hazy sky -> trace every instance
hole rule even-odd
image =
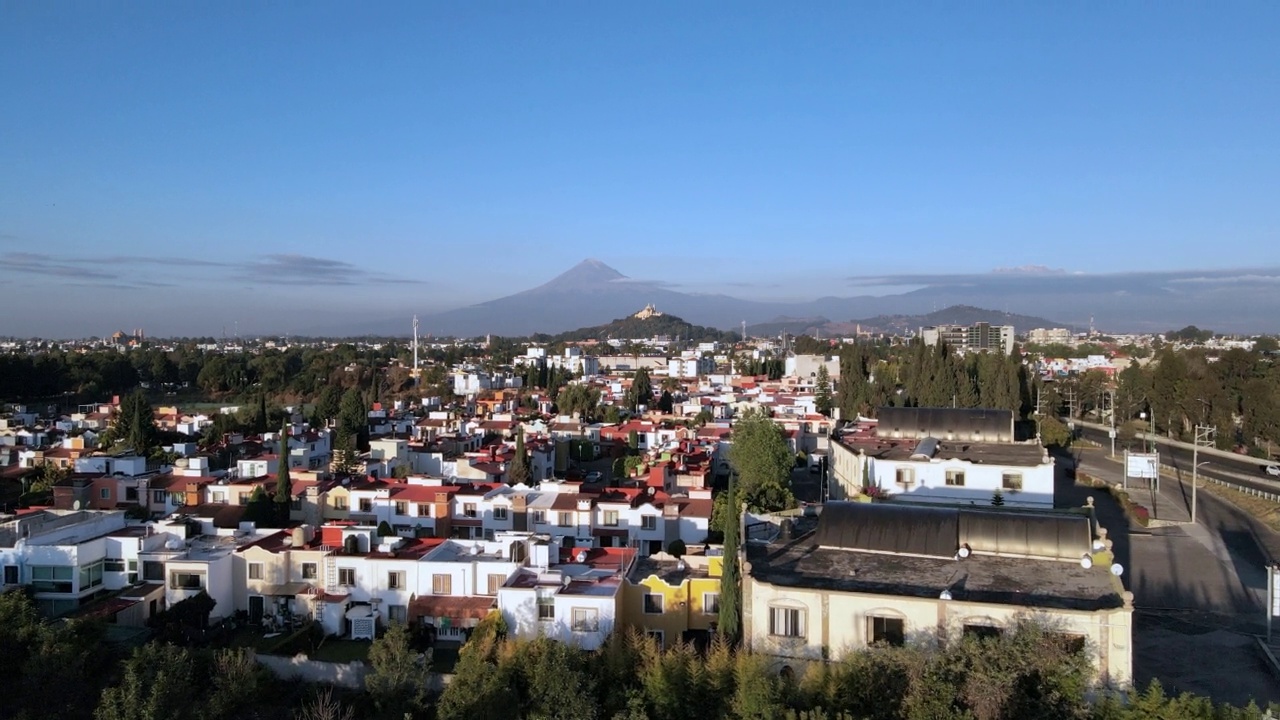
[[[784,299],[862,293],[849,276],[982,272],[1031,264],[1088,272],[1274,266],[1280,259],[1280,3],[999,3],[183,2],[0,2],[0,286],[7,292],[0,334],[98,334],[141,326],[162,334],[213,333],[238,321],[242,331],[299,331],[333,317],[424,312],[480,301],[536,285],[586,257],[598,257],[630,276],[670,281],[685,289]]]

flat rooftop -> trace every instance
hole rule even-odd
[[[936,450],[929,459],[940,460],[961,460],[984,465],[1037,466],[1045,463],[1046,454],[1042,446],[1037,443],[987,443],[942,440],[938,442]],[[837,442],[854,452],[862,452],[875,459],[909,461],[920,441],[912,439],[897,439],[871,438],[864,436],[844,436]],[[922,459],[918,462],[928,462]]]
[[[673,586],[679,585],[688,579],[708,578],[709,574],[706,563],[680,562],[673,559],[658,559],[651,557],[641,557],[636,559],[628,578],[634,585],[651,576],[656,576],[668,585]]]
[[[949,590],[954,601],[991,603],[1026,607],[1090,611],[1123,607],[1120,583],[1105,567],[1082,568],[1079,563],[1039,559],[1014,558],[974,554],[963,560],[911,556],[818,546],[812,533],[785,544],[746,545],[751,577],[777,586],[896,596],[937,599],[943,590]]]

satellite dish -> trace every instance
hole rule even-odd
[[[472,546],[470,551],[472,555],[477,555],[481,554],[481,546],[477,543]]]
[[[1114,563],[1110,568],[1110,572],[1115,576],[1119,577],[1123,574],[1124,570],[1123,566],[1118,563]]]
[[[944,589],[939,595],[939,599],[944,601],[948,601],[952,599],[952,596],[949,590]]]
[[[586,550],[582,550],[577,553],[575,557],[577,562],[582,563],[586,561],[588,554]]]
[[[1093,541],[1093,547],[1094,552],[1099,552],[1105,549],[1105,543],[1101,539]]]
[[[968,558],[971,553],[971,547],[967,544],[962,544],[957,552],[957,557],[961,559]]]
[[[1093,560],[1091,556],[1086,554],[1081,557],[1080,563],[1081,567],[1085,569],[1090,569],[1093,564]]]
[[[82,504],[80,500],[76,500],[73,504],[73,510],[77,511],[81,510],[82,506]]]

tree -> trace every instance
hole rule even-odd
[[[1001,489],[997,488],[992,495],[990,503],[993,506],[1003,506],[1005,502]]]
[[[499,640],[492,634],[482,633],[478,627],[469,642],[462,646],[454,672],[454,678],[441,695],[437,707],[437,717],[441,720],[505,720],[513,716],[513,710],[518,704],[507,669],[499,667],[496,657]]]
[[[732,443],[729,453],[730,463],[737,474],[740,485],[738,499],[754,512],[771,512],[793,507],[796,501],[789,487],[789,478],[796,459],[786,441],[781,428],[762,411],[754,410],[746,413],[734,424],[731,437]]]
[[[680,558],[686,554],[687,550],[686,545],[682,539],[677,538],[669,543],[667,549],[667,553],[673,557]]]
[[[95,713],[96,720],[157,720],[161,718],[180,720],[194,719],[197,705],[191,702],[191,689],[198,686],[193,657],[186,649],[166,644],[153,642],[138,647],[124,664],[124,673],[119,683],[105,690]]]
[[[417,653],[413,652],[409,643],[409,634],[403,623],[391,623],[382,637],[374,641],[369,651],[370,672],[366,677],[366,689],[379,715],[390,720],[395,720],[424,710],[426,706],[426,681],[428,669]]]
[[[830,375],[825,362],[819,366],[816,376],[815,383],[815,404],[817,412],[825,416],[830,416],[833,408],[833,399],[831,387]]]
[[[507,482],[512,485],[523,484],[528,484],[531,478],[531,472],[528,455],[525,448],[523,427],[521,426],[517,430],[514,456],[507,469]]]
[[[258,485],[252,491],[243,516],[244,521],[253,522],[255,526],[263,528],[270,527],[278,527],[278,510],[275,503],[268,497],[262,486]]]
[[[668,390],[664,389],[659,399],[657,407],[663,413],[668,415],[672,413],[674,408],[674,401],[671,392]]]
[[[627,406],[635,412],[641,406],[649,406],[653,400],[653,388],[648,368],[640,368],[634,375],[631,385],[626,394]]]
[[[112,442],[123,443],[134,450],[138,455],[147,456],[157,443],[157,431],[151,406],[144,391],[140,388],[122,398],[112,429],[108,435]]]
[[[1070,445],[1071,439],[1071,434],[1067,426],[1055,417],[1051,416],[1045,416],[1040,419],[1040,434],[1043,445],[1047,447],[1057,447],[1064,448]]]
[[[380,537],[393,537],[397,534],[387,520],[381,520],[377,527],[377,535]]]
[[[628,448],[633,453],[638,451],[639,443],[639,433],[635,430],[631,430],[628,435]]]
[[[359,389],[353,387],[342,396],[337,421],[337,426],[339,438],[352,438],[355,450],[359,452],[368,451],[368,405]]]
[[[276,520],[278,528],[287,526],[290,520],[290,513],[292,502],[292,496],[289,463],[289,450],[288,443],[290,436],[288,422],[281,429],[280,448],[278,462],[277,481],[275,490]]]
[[[723,561],[717,631],[731,644],[736,645],[740,635],[740,619],[741,589],[738,560],[740,512],[741,506],[737,500],[735,477],[731,474],[727,491],[731,510],[730,519],[724,530]]]

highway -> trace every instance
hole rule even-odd
[[[1280,481],[1271,479],[1262,472],[1261,468],[1264,463],[1261,459],[1241,456],[1239,460],[1201,452],[1199,473],[1205,476],[1270,493],[1280,493]],[[1191,450],[1170,445],[1157,439],[1162,464],[1168,465],[1189,475],[1192,469],[1193,454]],[[1097,443],[1104,449],[1110,449],[1110,440],[1107,431],[1077,424],[1076,434],[1085,439]],[[1143,451],[1145,444],[1144,440],[1137,440],[1132,442],[1134,451]],[[1122,446],[1117,442],[1117,456],[1124,454]]]

